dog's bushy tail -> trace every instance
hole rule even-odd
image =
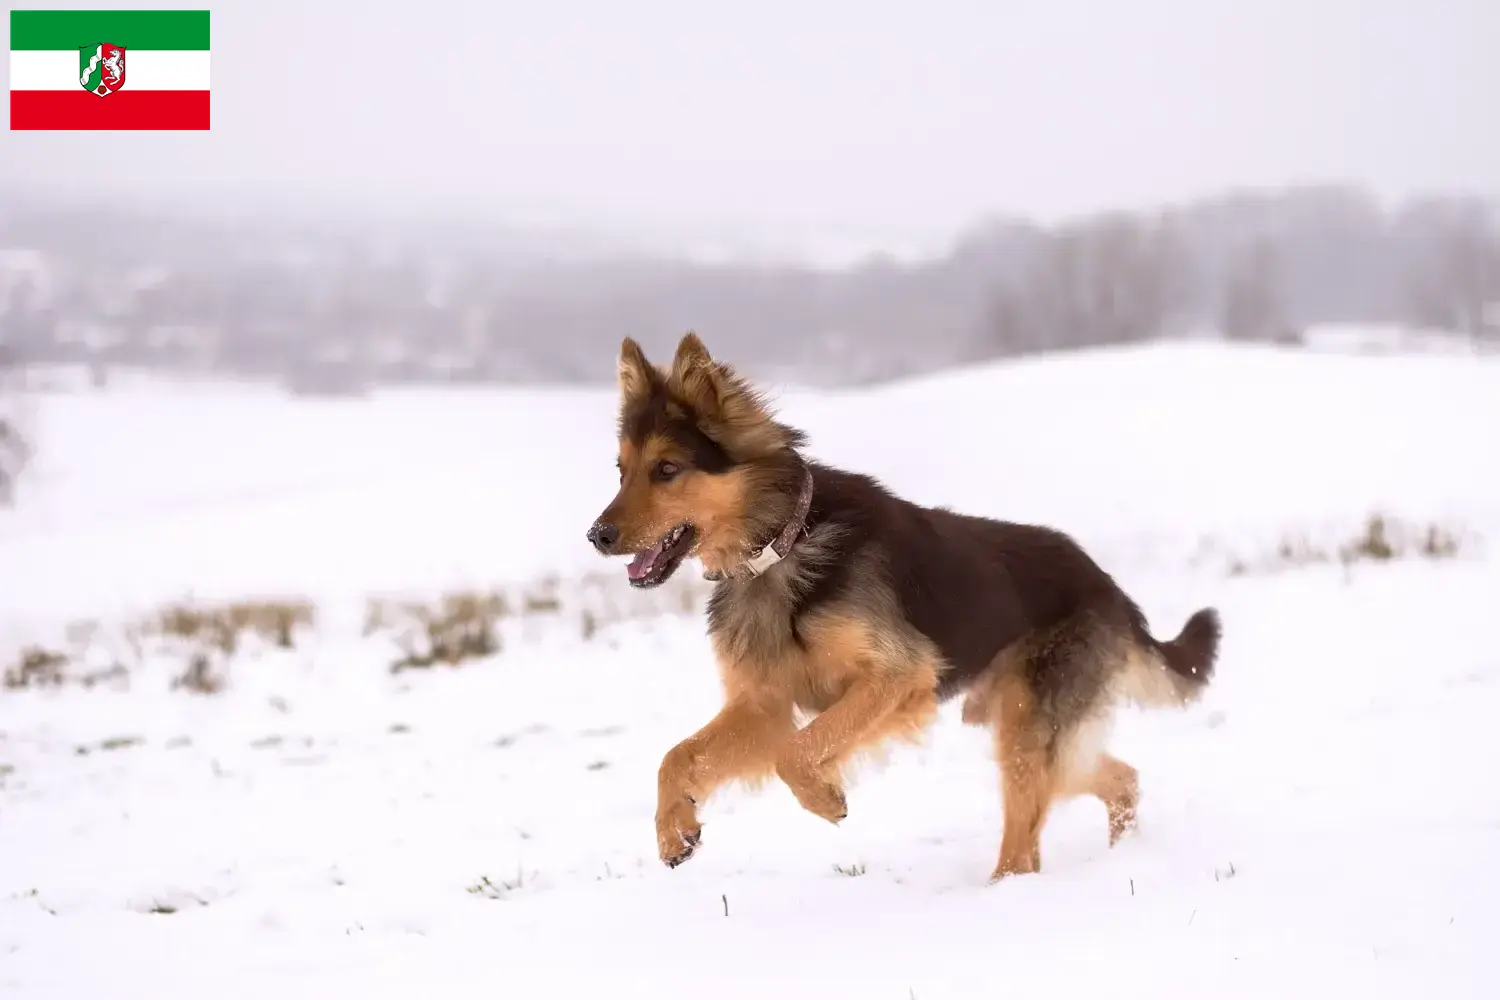
[[[1176,637],[1168,642],[1157,644],[1169,670],[1192,688],[1195,694],[1211,682],[1215,669],[1222,628],[1218,612],[1212,608],[1204,608],[1193,614]]]
[[[1222,629],[1218,612],[1212,608],[1204,608],[1193,614],[1176,637],[1166,642],[1155,640],[1143,626],[1138,631],[1138,640],[1143,648],[1130,658],[1125,674],[1128,697],[1146,707],[1180,707],[1197,701],[1214,676]]]

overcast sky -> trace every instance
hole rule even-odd
[[[1500,0],[979,0],[975,2],[563,0],[370,0],[219,0],[212,4],[213,130],[205,134],[4,132],[0,139],[0,184],[73,184],[80,191],[293,199],[407,210],[434,207],[529,225],[560,223],[700,241],[717,237],[811,250],[848,243],[902,249],[941,242],[989,211],[1049,219],[1097,208],[1159,203],[1238,186],[1329,180],[1359,181],[1387,199],[1423,190],[1463,189],[1500,197]]]

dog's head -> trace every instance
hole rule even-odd
[[[775,421],[758,393],[728,367],[712,359],[701,340],[691,332],[681,340],[670,369],[653,366],[633,338],[624,339],[617,367],[620,395],[618,464],[621,485],[616,496],[588,531],[588,539],[603,555],[634,555],[627,572],[632,586],[650,588],[667,581],[688,555],[696,555],[709,571],[730,572],[755,543],[764,523],[783,508],[778,502],[757,501],[757,495],[782,483],[797,466],[793,450],[802,444],[802,434]]]

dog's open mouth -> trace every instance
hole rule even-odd
[[[692,525],[684,523],[675,527],[654,544],[636,555],[629,564],[627,571],[630,584],[638,588],[648,588],[657,586],[666,581],[676,570],[692,549],[695,539],[696,531]]]

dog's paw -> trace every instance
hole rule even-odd
[[[659,816],[657,822],[658,853],[662,862],[669,868],[676,868],[693,856],[701,842],[701,825],[693,814],[692,808],[687,802]]]
[[[809,768],[796,757],[786,757],[778,762],[776,770],[778,775],[804,809],[836,825],[847,817],[848,810],[844,791],[841,786],[828,780],[823,774]]]
[[[1017,858],[1003,858],[992,873],[989,879],[989,884],[993,885],[1002,881],[1016,876],[1033,875],[1040,872],[1040,863],[1039,858],[1032,856]]]
[[[701,841],[701,830],[694,832],[681,834],[674,846],[660,845],[660,858],[669,869],[674,869],[693,857]]]
[[[847,817],[848,810],[845,792],[837,785],[826,782],[819,782],[812,785],[794,789],[794,793],[802,806],[808,811],[836,825]]]

